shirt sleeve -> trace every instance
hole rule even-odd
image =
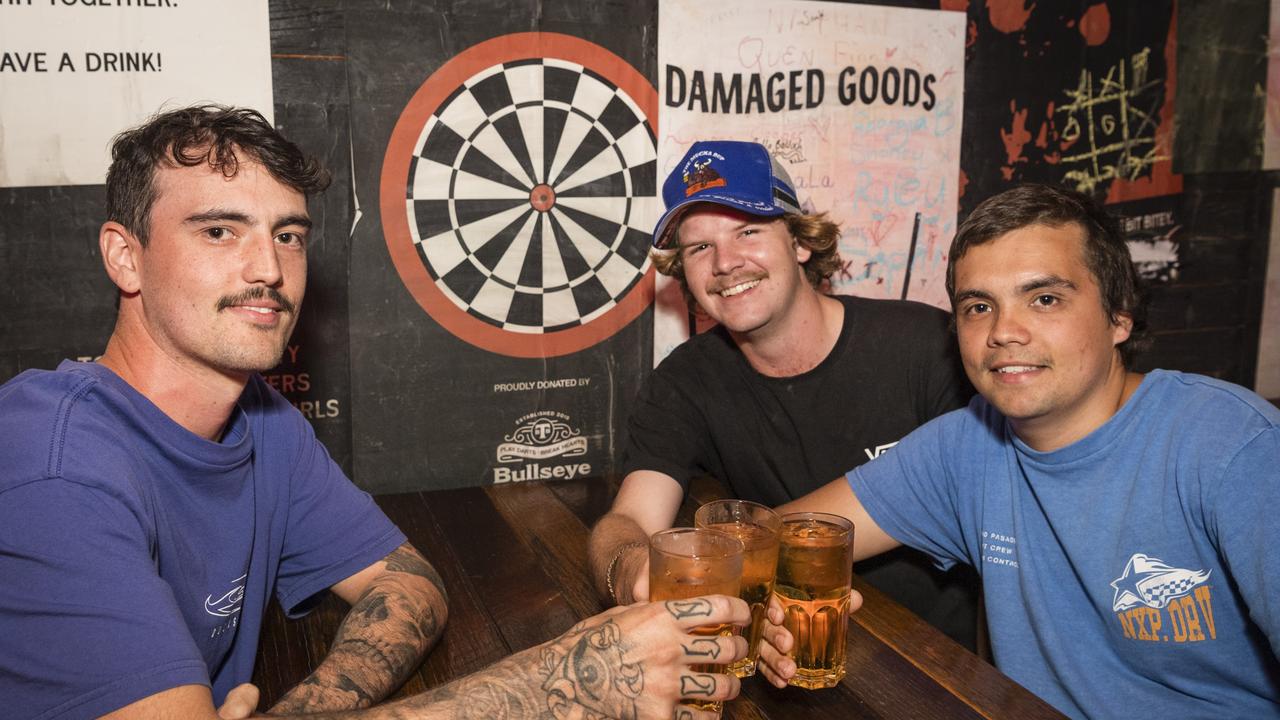
[[[899,542],[928,554],[942,570],[948,569],[958,561],[969,562],[959,520],[959,498],[945,456],[950,440],[952,427],[962,422],[968,410],[958,410],[931,421],[912,432],[889,451],[849,472],[846,477],[856,497],[879,527]]]
[[[150,551],[150,534],[134,501],[102,488],[65,479],[45,479],[19,485],[0,494],[0,644],[0,692],[6,717],[95,717],[167,689],[187,684],[209,685],[208,672],[167,583],[160,578]]]
[[[1216,535],[1218,548],[1247,606],[1250,617],[1266,636],[1275,655],[1280,658],[1280,554],[1275,551],[1280,545],[1280,525],[1274,517],[1280,501],[1280,427],[1273,426],[1257,435],[1236,454],[1223,471],[1213,498],[1210,532]]]
[[[330,457],[323,445],[316,439],[309,423],[300,415],[292,419],[299,447],[298,459],[291,471],[288,519],[276,586],[277,597],[288,616],[297,618],[310,610],[308,599],[382,559],[407,539],[386,516],[369,494],[356,487]]]

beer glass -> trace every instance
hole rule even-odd
[[[775,592],[785,611],[784,624],[796,640],[791,655],[798,669],[788,684],[809,689],[834,687],[845,675],[846,630],[850,604],[854,527],[845,517],[823,513],[790,513],[783,515]]]
[[[690,528],[673,528],[653,534],[650,540],[650,561],[649,592],[651,601],[681,600],[712,594],[738,596],[743,567],[743,543],[734,537],[718,531]],[[697,627],[692,634],[714,637],[733,634],[732,624]],[[685,703],[701,710],[722,711],[722,701],[685,700]],[[696,673],[725,673],[725,664],[698,664],[690,667]]]
[[[721,531],[738,538],[744,545],[744,558],[740,596],[751,607],[751,622],[746,632],[749,647],[748,656],[730,665],[728,669],[741,679],[755,674],[761,635],[767,620],[765,616],[773,589],[779,549],[780,516],[770,508],[750,501],[731,499],[714,501],[702,505],[695,513],[695,523],[697,527]]]

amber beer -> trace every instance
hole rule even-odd
[[[791,655],[798,668],[789,684],[809,689],[834,687],[845,676],[846,632],[851,593],[853,525],[844,517],[823,513],[791,513],[783,516],[775,593],[783,605],[785,616],[784,624],[795,640]]]
[[[713,594],[738,596],[743,567],[743,543],[730,535],[712,530],[689,528],[673,528],[653,534],[650,540],[650,563],[649,588],[651,601],[680,600]],[[727,624],[695,628],[694,634],[712,636],[732,634],[734,626]],[[721,711],[722,702],[686,700],[682,702],[701,710]],[[692,671],[702,673],[725,673],[725,664],[699,664],[690,666]]]
[[[753,502],[741,500],[719,500],[702,505],[695,514],[695,523],[698,527],[721,531],[738,538],[744,545],[744,564],[739,597],[749,604],[751,611],[751,622],[746,632],[749,647],[748,656],[730,665],[729,670],[742,679],[755,674],[761,636],[767,620],[765,616],[769,599],[773,590],[779,547],[780,516],[770,508]]]

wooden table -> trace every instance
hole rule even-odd
[[[377,502],[442,574],[449,594],[450,617],[441,641],[398,695],[417,693],[482,668],[513,653],[555,638],[580,620],[604,610],[587,573],[587,540],[590,527],[609,507],[618,484],[615,480],[592,479],[542,483],[532,482],[488,487],[380,496]],[[848,674],[838,687],[820,691],[772,688],[761,677],[745,680],[741,697],[725,705],[724,717],[740,719],[821,718],[1012,718],[1027,719],[1063,717],[1034,695],[856,577],[853,584],[864,595],[864,605],[849,622]],[[262,688],[264,708],[308,674],[324,656],[347,606],[330,596],[307,618],[288,622],[274,603],[265,623],[254,681]],[[690,526],[696,505],[723,495],[721,487],[710,481],[694,483],[677,523]]]

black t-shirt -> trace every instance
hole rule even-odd
[[[668,474],[687,488],[689,479],[708,473],[724,482],[738,497],[775,506],[806,494],[891,448],[899,439],[933,417],[965,405],[973,393],[962,371],[947,312],[920,303],[838,296],[845,309],[841,333],[829,356],[810,371],[792,377],[772,378],[756,372],[721,326],[683,342],[653,372],[640,392],[637,407],[630,418],[622,471],[650,470]],[[971,648],[976,609],[976,584],[967,570],[941,573],[921,554],[904,548],[859,564],[859,575]]]

